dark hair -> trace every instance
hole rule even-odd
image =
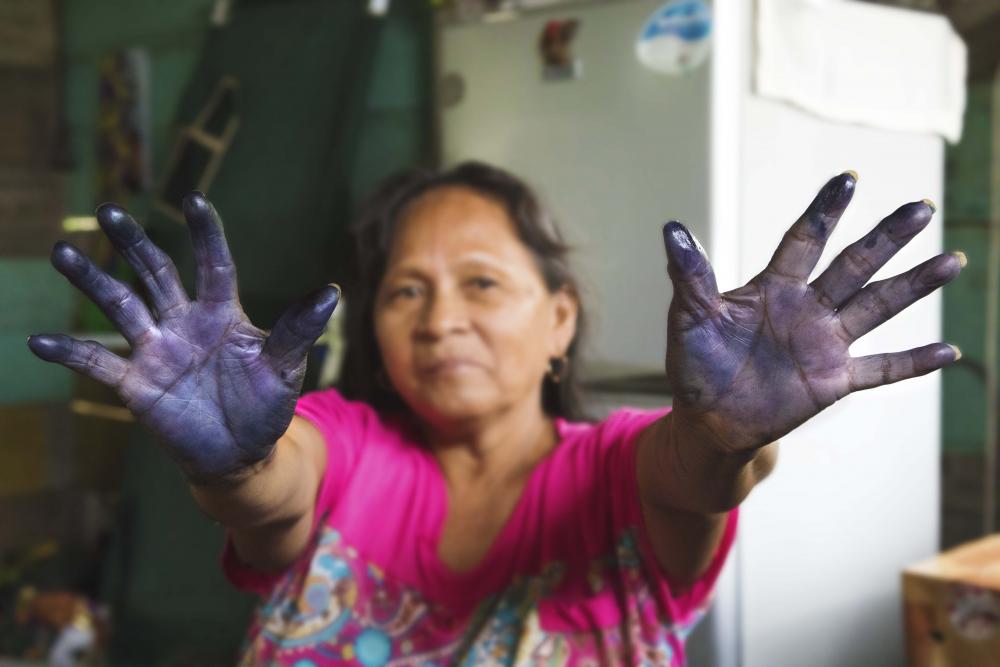
[[[507,171],[479,162],[465,162],[441,173],[421,168],[408,170],[389,177],[376,189],[352,227],[356,248],[352,278],[345,290],[347,348],[339,388],[346,397],[367,402],[380,411],[407,410],[400,397],[388,386],[380,351],[374,334],[374,305],[398,223],[408,205],[429,191],[444,187],[463,187],[496,201],[504,206],[521,240],[534,257],[550,293],[565,287],[579,298],[579,285],[569,266],[568,257],[570,251],[554,222],[544,210],[530,187]],[[565,364],[558,384],[546,376],[542,390],[542,409],[548,416],[584,421],[579,361],[585,324],[582,303],[578,315],[576,333],[567,351],[569,363]]]

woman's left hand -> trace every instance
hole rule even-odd
[[[666,369],[674,396],[674,424],[729,452],[749,452],[776,440],[849,393],[922,375],[954,362],[959,356],[958,349],[940,342],[901,352],[851,357],[849,345],[918,300],[958,276],[966,260],[961,253],[941,254],[896,277],[867,284],[874,274],[930,221],[934,208],[927,200],[903,205],[862,238],[844,249],[816,279],[808,281],[829,237],[855,191],[856,175],[849,171],[829,180],[803,215],[789,228],[766,269],[744,286],[720,295],[705,251],[681,223],[669,222],[663,231],[674,295],[669,309]]]

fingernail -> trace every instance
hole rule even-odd
[[[964,268],[968,262],[967,257],[965,253],[961,251],[956,251],[952,253],[958,260],[961,267]]]
[[[936,204],[932,200],[928,198],[923,198],[925,199],[920,200],[925,204],[931,209],[932,213],[936,213],[937,209]]]
[[[859,179],[859,176],[857,172],[853,170],[847,170],[841,173],[852,177],[852,178],[856,183]]]
[[[954,351],[955,355],[955,361],[959,360],[962,356],[962,353],[959,347],[955,345],[949,344],[948,344],[950,348]]]
[[[677,221],[669,221],[663,225],[662,230],[662,234],[663,238],[664,248],[669,251],[670,243],[670,236],[673,231],[673,226]]]
[[[663,234],[667,263],[668,274],[673,277],[679,274],[684,275],[702,271],[706,268],[708,261],[706,253],[692,233],[683,225],[676,221],[670,221],[663,226]]]
[[[704,253],[704,249],[697,240],[683,224],[675,220],[671,220],[664,224],[663,229],[663,234],[665,246],[669,247],[669,242],[672,237],[675,244],[682,249]]]
[[[821,189],[813,203],[811,210],[816,213],[839,218],[852,199],[856,183],[856,172],[848,171],[830,179]]]
[[[335,283],[328,283],[322,290],[331,287],[335,290],[332,294],[328,291],[321,294],[319,300],[314,302],[314,307],[320,311],[323,311],[328,308],[335,307],[339,303],[341,296],[341,287]]]

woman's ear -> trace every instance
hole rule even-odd
[[[554,324],[550,356],[559,357],[565,355],[576,334],[579,301],[575,291],[565,284],[552,294],[553,320]]]

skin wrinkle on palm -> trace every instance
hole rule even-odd
[[[939,342],[906,352],[851,358],[847,348],[858,337],[843,325],[845,318],[865,333],[959,274],[962,262],[955,254],[940,255],[895,278],[867,284],[873,274],[926,225],[934,208],[927,201],[903,205],[840,256],[812,284],[807,281],[854,190],[856,175],[847,172],[831,179],[785,236],[766,269],[744,286],[720,295],[704,249],[681,223],[668,222],[663,233],[674,294],[669,310],[666,369],[675,397],[675,412],[681,424],[702,424],[724,449],[747,451],[774,441],[848,393],[924,374],[955,361],[957,350]],[[287,310],[270,334],[254,326],[240,308],[235,271],[219,216],[203,194],[193,193],[183,203],[195,250],[198,269],[196,301],[188,299],[173,264],[122,208],[107,203],[96,212],[103,230],[136,271],[149,294],[150,308],[127,286],[106,276],[69,244],[56,245],[52,263],[107,312],[134,345],[128,361],[97,345],[60,335],[30,336],[28,346],[42,359],[63,364],[114,387],[142,424],[158,437],[193,482],[222,479],[265,460],[289,425],[304,375],[306,355],[339,301],[339,287],[326,285]],[[873,318],[867,302],[880,299],[887,305]]]

